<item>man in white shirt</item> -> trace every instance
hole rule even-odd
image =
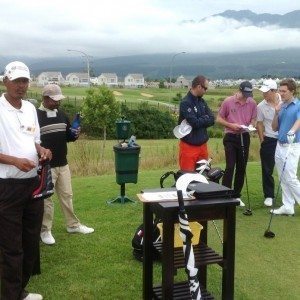
[[[260,151],[262,174],[262,181],[264,197],[265,198],[264,203],[265,206],[272,206],[274,197],[274,191],[275,187],[273,175],[273,172],[275,164],[275,153],[277,142],[278,132],[273,131],[272,126],[272,121],[274,117],[275,113],[275,107],[281,102],[281,98],[277,91],[277,84],[273,79],[268,79],[263,82],[263,84],[259,90],[263,93],[264,100],[259,103],[257,107],[258,112],[257,117],[257,130],[261,145]]]
[[[43,201],[32,199],[32,194],[38,184],[37,168],[39,161],[51,159],[51,151],[40,146],[40,131],[35,107],[30,102],[22,100],[26,93],[29,85],[30,75],[28,67],[23,62],[15,61],[6,66],[3,81],[7,91],[0,98],[0,240],[1,300],[39,300],[44,298],[40,295],[26,292],[25,288],[30,278],[34,273],[34,268],[39,261],[39,236],[43,214]]]

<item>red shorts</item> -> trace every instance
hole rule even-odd
[[[179,161],[180,169],[184,171],[195,171],[196,167],[196,162],[202,159],[208,159],[208,154],[207,143],[205,143],[199,146],[191,145],[188,144],[180,140],[179,145]]]

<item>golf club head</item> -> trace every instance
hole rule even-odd
[[[247,209],[242,213],[247,216],[252,216],[252,210],[251,209]]]
[[[269,230],[266,230],[264,234],[264,237],[269,238],[274,238],[275,237],[275,233]]]

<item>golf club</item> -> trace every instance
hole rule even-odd
[[[223,240],[221,236],[218,228],[215,222],[215,220],[212,220],[214,226],[218,236],[221,243],[222,244],[223,244]]]
[[[246,188],[247,198],[247,204],[248,206],[247,209],[242,213],[247,216],[251,216],[252,214],[251,206],[249,197],[248,182],[247,177],[246,164],[245,153],[243,137],[243,133],[242,132],[240,133],[241,143],[242,153],[243,157],[243,161],[245,169],[244,173],[245,177]]]
[[[291,148],[291,144],[289,140],[289,144],[288,148],[284,162],[282,171],[278,185],[277,191],[274,199],[272,207],[272,211],[273,211],[275,207],[276,201],[277,201],[280,189],[281,183],[285,169],[288,156],[290,152]],[[273,238],[275,237],[275,233],[270,230],[271,224],[273,217],[274,213],[272,212],[270,218],[268,226],[265,232],[264,233],[264,237],[269,238]]]

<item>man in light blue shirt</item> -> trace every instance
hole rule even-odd
[[[283,205],[277,209],[271,210],[272,213],[278,215],[294,215],[294,205],[296,201],[300,205],[300,183],[297,177],[297,172],[300,154],[300,103],[299,99],[295,97],[296,93],[296,82],[292,79],[287,79],[280,82],[279,92],[281,96],[283,103],[279,105],[275,108],[275,115],[272,124],[273,131],[278,130],[278,141],[275,154],[275,162],[280,180],[282,191],[282,199]]]

